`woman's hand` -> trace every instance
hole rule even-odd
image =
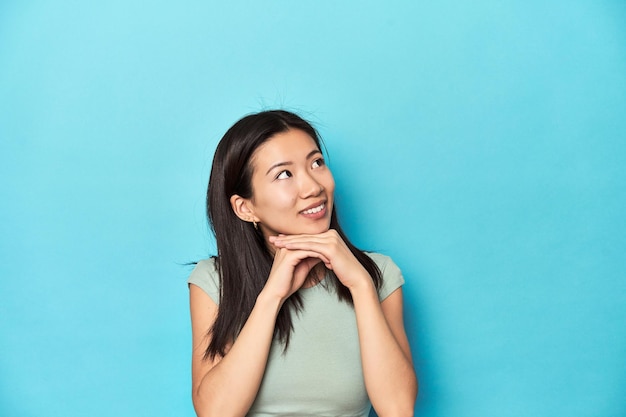
[[[320,262],[329,263],[329,261],[323,254],[308,250],[288,249],[277,246],[272,267],[266,284],[263,290],[280,298],[282,302],[302,287],[311,269]]]
[[[282,250],[287,252],[298,251],[303,251],[316,254],[317,262],[323,261],[327,268],[333,270],[338,278],[348,289],[352,290],[359,287],[372,284],[371,278],[367,272],[354,256],[340,236],[335,230],[331,229],[326,232],[313,235],[288,235],[270,236],[269,240],[278,250]]]

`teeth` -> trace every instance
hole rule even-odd
[[[324,207],[326,205],[322,204],[320,206],[303,211],[303,214],[312,214],[320,212]]]

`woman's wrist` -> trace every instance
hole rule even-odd
[[[264,288],[258,295],[256,300],[255,307],[260,307],[266,310],[266,309],[271,310],[275,310],[277,314],[283,304],[285,300],[284,298],[277,295],[271,293]]]
[[[358,280],[348,287],[353,299],[355,298],[373,294],[377,294],[375,286],[369,274],[365,273],[362,278]]]

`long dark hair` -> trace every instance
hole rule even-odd
[[[250,315],[257,297],[263,288],[269,275],[273,260],[262,234],[251,223],[243,221],[234,214],[229,198],[236,194],[244,198],[251,198],[253,194],[251,182],[253,170],[250,160],[255,150],[274,135],[293,129],[302,130],[310,136],[321,151],[319,135],[314,127],[296,114],[282,110],[270,110],[246,116],[233,125],[221,139],[215,153],[207,193],[207,213],[209,222],[216,239],[218,252],[215,262],[220,279],[220,295],[217,318],[209,331],[212,337],[204,358],[224,357],[226,346],[236,338]],[[296,292],[286,300],[278,315],[273,334],[287,349],[292,328],[292,314],[303,308],[302,297]],[[371,258],[351,244],[340,226],[333,205],[330,228],[335,229],[358,260],[368,272],[377,288],[381,285],[381,273]],[[333,286],[339,299],[353,304],[350,292],[331,271],[327,271],[331,278],[327,280]]]

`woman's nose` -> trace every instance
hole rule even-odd
[[[319,195],[324,189],[321,183],[316,180],[311,174],[307,174],[302,177],[300,189],[301,191],[301,195],[303,198],[315,196]]]

